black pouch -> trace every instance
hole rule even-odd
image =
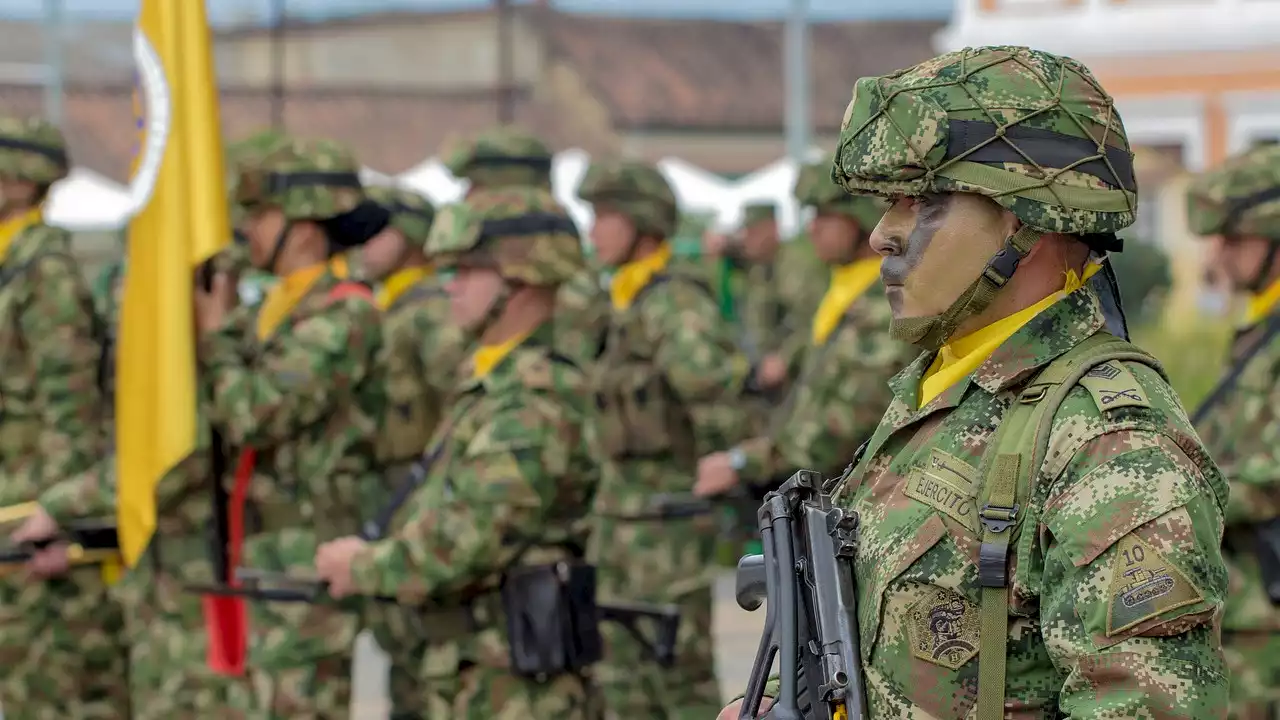
[[[500,589],[509,638],[511,671],[520,676],[543,682],[559,675],[576,672],[600,661],[604,652],[599,628],[599,610],[596,604],[596,570],[594,566],[573,562],[516,568],[507,573]]]
[[[1255,528],[1256,551],[1262,582],[1273,605],[1280,606],[1280,518],[1259,523]]]

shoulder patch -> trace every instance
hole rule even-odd
[[[1095,366],[1082,377],[1079,382],[1091,395],[1098,408],[1103,412],[1125,407],[1138,407],[1147,408],[1151,406],[1149,400],[1137,378],[1118,360],[1111,360]]]
[[[1112,576],[1107,595],[1107,615],[1106,636],[1112,637],[1169,611],[1203,601],[1203,594],[1179,569],[1165,559],[1150,545],[1131,532],[1117,542],[1112,567]]]
[[[941,588],[929,588],[925,595],[909,608],[908,630],[913,655],[926,662],[953,670],[957,670],[978,655],[979,648],[980,614],[978,607],[961,596]]]

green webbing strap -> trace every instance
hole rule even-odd
[[[978,570],[981,593],[979,661],[979,682],[976,720],[1004,720],[1004,710],[1008,629],[1008,565],[1009,553],[1023,516],[1021,505],[1031,496],[1032,482],[1046,452],[1054,416],[1069,392],[1090,369],[1109,360],[1135,361],[1148,365],[1164,374],[1157,361],[1131,344],[1104,332],[1098,332],[1054,360],[1024,386],[1003,418],[992,445],[994,455],[982,489],[984,500],[979,514],[983,527]]]

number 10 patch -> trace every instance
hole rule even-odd
[[[1199,602],[1203,599],[1201,592],[1181,571],[1135,534],[1131,533],[1118,541],[1112,566],[1112,577],[1108,592],[1107,623],[1106,633],[1109,638],[1169,611]]]

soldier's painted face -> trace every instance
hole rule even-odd
[[[809,223],[809,233],[817,257],[824,263],[832,265],[846,264],[853,261],[861,234],[857,222],[853,219],[840,213],[818,212]]]
[[[893,204],[872,233],[871,245],[882,257],[881,276],[895,318],[929,317],[941,314],[976,280],[990,259],[1003,245],[1016,226],[1016,218],[990,199],[972,193],[946,193],[899,199]]]
[[[597,257],[601,263],[607,266],[615,266],[626,262],[634,244],[636,230],[634,225],[628,217],[619,212],[596,205],[595,210],[595,217],[589,236]]]
[[[360,250],[363,264],[372,277],[383,279],[398,269],[407,251],[407,240],[399,230],[389,225],[381,231],[363,245]]]
[[[1217,269],[1220,274],[1226,277],[1233,289],[1237,291],[1245,291],[1251,289],[1256,279],[1260,277],[1269,278],[1271,274],[1271,268],[1261,268],[1268,258],[1269,242],[1266,238],[1255,236],[1233,237],[1216,236],[1212,238],[1209,255],[1210,264]]]
[[[466,330],[474,329],[487,318],[505,286],[505,282],[495,269],[475,266],[459,266],[446,286],[450,296],[452,318],[456,324]]]

